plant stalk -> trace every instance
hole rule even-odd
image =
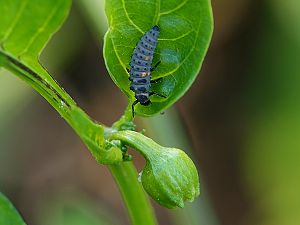
[[[0,60],[4,67],[23,80],[36,90],[41,95],[47,100],[50,104],[75,131],[86,145],[87,147],[89,145],[83,137],[87,136],[83,132],[94,126],[102,126],[93,121],[75,102],[57,83],[49,74],[42,78],[36,73],[28,67],[10,56],[1,51],[0,52]],[[116,182],[121,193],[126,206],[128,210],[129,216],[133,225],[156,225],[157,223],[151,206],[148,198],[137,179],[137,172],[132,162],[122,162],[108,166]],[[120,130],[133,126],[132,120],[129,108],[128,108],[120,120],[115,123],[114,129]],[[89,149],[93,155],[96,153]]]
[[[125,162],[116,164],[109,165],[110,172],[111,172],[116,182],[121,193],[130,217],[132,225],[156,225],[157,223],[151,206],[149,200],[146,196],[146,194],[143,189],[137,178],[138,174],[132,162]]]

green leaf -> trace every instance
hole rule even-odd
[[[63,90],[59,90],[59,86],[46,70],[42,67],[38,61],[39,54],[50,38],[59,28],[68,14],[71,2],[70,0],[45,0],[41,1],[37,0],[0,0],[0,13],[1,17],[0,22],[0,66],[4,66],[21,77],[21,79],[25,80],[29,83],[47,99],[53,105],[50,101],[55,101],[65,105],[66,101],[65,99],[71,99]]]
[[[139,103],[136,108],[137,113],[144,116],[150,116],[164,110],[175,102],[186,92],[193,82],[198,74],[210,41],[212,33],[212,17],[210,0],[170,0],[166,1],[152,0],[110,0],[106,2],[106,12],[109,23],[109,29],[105,37],[104,55],[107,68],[112,79],[117,85],[128,97],[131,102],[134,100],[134,93],[129,89],[130,85],[128,78],[129,75],[126,70],[129,66],[132,53],[137,43],[142,36],[147,31],[154,25],[159,25],[160,29],[160,34],[153,62],[154,64],[161,59],[161,63],[152,74],[152,79],[163,77],[162,81],[152,85],[152,89],[168,97],[166,99],[159,97],[151,97],[152,104],[149,106],[141,106]]]
[[[67,15],[71,4],[71,0],[9,0],[0,0],[0,15],[2,15],[0,25],[0,66],[3,66],[27,82],[41,94],[60,114],[73,128],[85,143],[92,154],[96,158],[97,162],[104,164],[109,164],[122,161],[122,152],[115,143],[106,143],[104,140],[104,126],[96,123],[81,110],[72,99],[58,84],[38,61],[38,57],[43,48],[54,33],[59,29]]]
[[[1,15],[0,32],[0,41],[3,51],[7,52],[25,62],[32,63],[32,61],[36,62],[39,54],[46,43],[52,35],[60,26],[68,13],[70,6],[70,0],[45,0],[41,1],[37,0],[0,0],[1,9],[0,10]]]
[[[3,225],[26,225],[21,217],[10,201],[0,192],[0,224]]]

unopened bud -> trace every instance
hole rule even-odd
[[[169,148],[160,146],[151,139],[139,133],[131,131],[120,131],[111,135],[114,139],[118,139],[134,148],[143,154],[146,160],[146,165],[141,174],[141,181],[144,188],[150,196],[160,204],[169,208],[184,207],[184,201],[193,201],[200,193],[198,172],[193,162],[184,151],[174,148]]]

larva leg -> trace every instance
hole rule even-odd
[[[150,81],[151,85],[153,83],[157,83],[162,80],[162,77],[154,80],[152,80]]]
[[[149,93],[149,96],[156,95],[163,98],[167,98],[168,97],[161,94],[154,91],[153,91]]]
[[[158,61],[154,66],[154,67],[151,68],[151,72],[154,71],[161,62],[162,61]]]
[[[134,106],[138,103],[138,100],[137,100],[133,102],[132,107],[132,115],[134,119],[135,114],[134,110]]]

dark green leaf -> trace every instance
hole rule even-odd
[[[212,33],[212,17],[210,0],[170,0],[166,1],[152,0],[111,0],[106,2],[106,12],[109,22],[109,29],[105,37],[105,41],[104,54],[107,68],[113,80],[124,93],[129,97],[132,102],[134,98],[134,94],[129,88],[130,84],[128,78],[129,75],[126,70],[129,66],[130,61],[133,50],[139,40],[143,35],[147,31],[154,25],[159,25],[161,31],[153,63],[161,60],[161,64],[157,68],[152,74],[153,79],[163,77],[162,81],[152,86],[152,89],[168,97],[166,99],[159,97],[151,96],[152,105],[146,106],[137,105],[136,112],[141,115],[148,116],[155,114],[165,109],[179,99],[188,89],[198,74],[209,44]]]
[[[8,199],[0,192],[0,225],[26,225],[21,217],[17,211]]]

